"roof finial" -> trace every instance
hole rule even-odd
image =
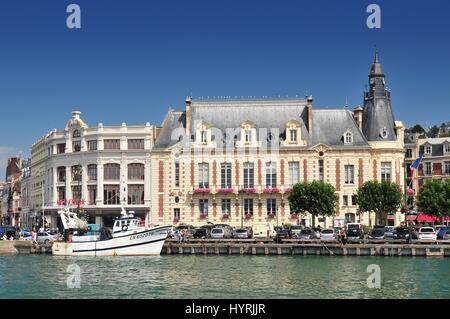
[[[375,52],[374,63],[377,64],[379,63],[379,58],[377,46],[375,44]]]

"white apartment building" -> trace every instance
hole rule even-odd
[[[137,126],[129,126],[124,123],[120,126],[106,126],[99,124],[95,127],[89,127],[81,118],[81,112],[72,112],[72,116],[63,131],[54,130],[32,145],[31,156],[31,175],[29,183],[29,205],[27,209],[30,213],[42,215],[43,207],[46,223],[51,227],[57,227],[59,222],[57,211],[64,207],[68,206],[75,209],[79,206],[90,222],[99,225],[111,226],[114,218],[120,215],[122,206],[129,211],[134,211],[146,224],[151,223],[151,193],[150,182],[151,178],[150,155],[153,147],[156,128],[148,124]]]

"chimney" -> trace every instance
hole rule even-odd
[[[188,133],[189,134],[190,134],[191,128],[191,98],[189,97],[187,97],[185,103],[186,101],[186,129]]]
[[[308,115],[308,129],[310,136],[312,133],[312,125],[313,127],[312,118],[312,114],[313,102],[313,98],[311,94],[307,99]]]
[[[354,110],[353,112],[353,116],[359,128],[362,130],[363,113],[363,109],[359,104]]]

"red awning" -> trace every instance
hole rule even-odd
[[[420,222],[441,222],[441,218],[437,216],[431,216],[424,214],[419,214],[418,218],[417,216],[417,221]],[[443,219],[445,220],[443,221],[450,221],[450,218],[448,217]]]
[[[414,215],[408,215],[407,218],[408,221],[415,221],[416,220],[418,216]]]
[[[395,220],[395,215],[388,215],[388,220]]]

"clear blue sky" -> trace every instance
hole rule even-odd
[[[2,0],[0,7],[0,160],[21,151],[28,155],[30,144],[53,128],[63,128],[72,110],[80,110],[89,125],[151,122],[160,125],[168,108],[183,109],[185,96],[303,96],[307,92],[314,95],[315,107],[343,107],[347,96],[350,107],[362,103],[362,96],[374,50],[377,45],[392,95],[395,117],[409,125],[416,123],[427,125],[450,121],[450,2],[446,0],[418,1],[345,0],[275,1],[248,0],[156,1],[132,0]],[[69,30],[66,26],[66,6],[71,3],[80,4],[82,12],[82,30]],[[382,29],[371,30],[366,27],[366,6],[374,2],[381,6]],[[0,175],[2,179],[4,165],[0,164]]]

